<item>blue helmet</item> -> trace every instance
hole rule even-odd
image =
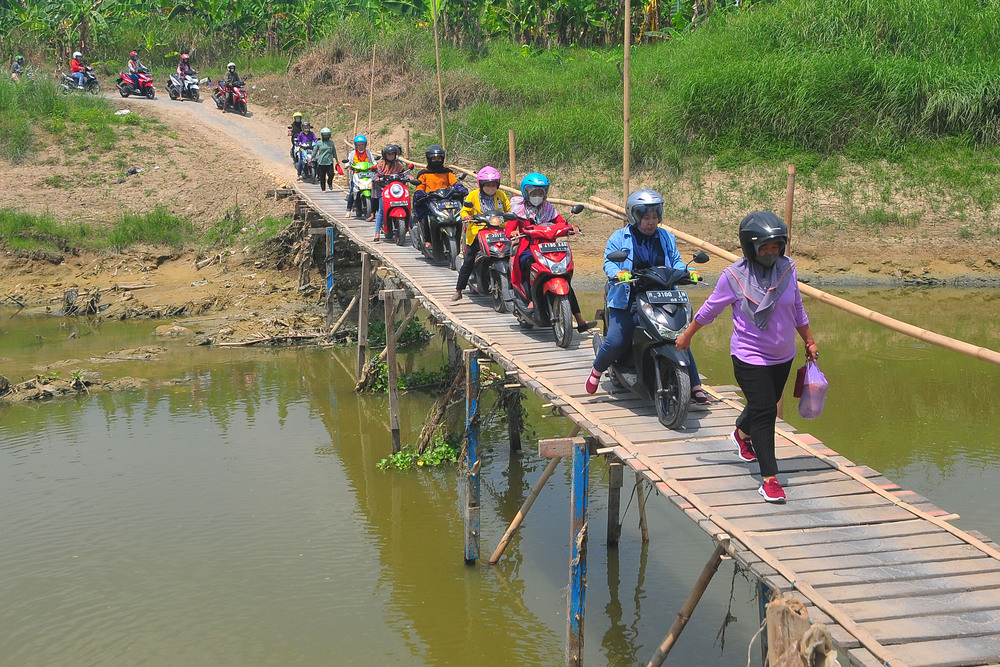
[[[528,200],[528,191],[541,188],[547,197],[550,184],[546,176],[540,173],[535,172],[526,175],[522,180],[520,185],[520,189],[522,196],[526,203]]]
[[[355,144],[362,143],[366,145],[367,145],[367,139],[364,135],[360,134],[358,134],[358,135],[354,137],[353,142]]]

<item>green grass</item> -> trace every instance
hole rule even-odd
[[[93,235],[91,227],[83,223],[59,223],[49,213],[38,216],[6,208],[0,210],[0,237],[4,246],[14,250],[33,250],[37,249],[65,251],[75,247],[83,247],[89,243]]]

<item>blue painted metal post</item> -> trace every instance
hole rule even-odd
[[[334,322],[333,312],[335,300],[333,291],[334,281],[334,227],[327,228],[326,259],[325,265],[326,279],[326,325],[328,329],[333,326]]]
[[[760,635],[761,657],[761,665],[766,664],[768,651],[767,628],[765,624],[766,618],[766,608],[772,597],[771,589],[762,581],[758,579],[758,599],[760,624],[765,626]]]
[[[571,536],[571,555],[569,571],[569,591],[567,623],[566,666],[583,665],[585,596],[586,590],[587,562],[589,479],[590,454],[588,441],[579,439],[574,441],[572,485]]]
[[[477,350],[464,350],[466,381],[466,438],[468,454],[468,472],[466,495],[465,538],[465,562],[470,565],[480,557],[480,482],[479,471],[481,464],[478,454],[479,438],[478,422],[479,370]]]

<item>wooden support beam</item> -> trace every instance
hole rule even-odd
[[[462,349],[458,343],[456,334],[455,334],[449,330],[446,338],[449,361],[449,368],[454,369],[458,368],[463,362],[463,354]]]
[[[473,349],[464,351],[464,358],[466,393],[466,446],[468,454],[468,465],[466,493],[465,530],[465,564],[473,564],[480,556],[480,484],[479,471],[481,464],[478,453],[479,445],[478,408],[480,374],[479,369],[478,350]]]
[[[392,440],[392,453],[398,453],[401,449],[400,424],[399,415],[398,376],[396,361],[396,341],[392,325],[394,321],[394,316],[396,299],[401,297],[406,293],[402,290],[382,290],[380,294],[384,301],[385,308],[386,334],[386,346],[387,380],[389,397],[390,425]]]
[[[326,278],[325,282],[326,288],[326,324],[328,328],[332,326],[334,322],[334,309],[336,302],[333,289],[334,283],[334,227],[329,227],[326,231],[326,264],[325,268]]]
[[[368,313],[370,298],[370,287],[372,275],[371,256],[366,252],[362,251],[361,284],[359,302],[358,345],[357,368],[357,381],[361,380],[366,364],[366,356],[368,332]]]
[[[581,438],[572,435],[564,438],[558,438],[542,439],[538,441],[539,451],[539,456],[546,458],[551,458],[556,457],[563,458],[572,456],[576,446],[580,442],[587,442],[590,455],[596,455],[599,447],[599,442],[594,438],[589,437]],[[574,433],[579,433],[580,427],[574,428]]]
[[[344,310],[340,317],[329,330],[327,335],[331,336],[338,331],[347,319],[355,305],[358,303],[359,299],[358,295],[355,295]]]
[[[608,504],[607,546],[611,547],[617,546],[621,534],[620,505],[621,489],[623,485],[623,463],[619,460],[609,458],[609,474],[608,487],[609,491]]]
[[[569,565],[569,590],[567,614],[567,632],[565,664],[569,667],[579,667],[583,665],[584,643],[584,620],[587,566],[587,545],[589,486],[590,449],[588,441],[575,440],[573,454],[571,529],[571,551]]]
[[[646,504],[645,485],[643,477],[638,471],[635,475],[636,483],[637,502],[638,514],[638,521],[643,543],[649,543],[649,535],[646,511]]]
[[[511,523],[488,561],[490,565],[497,564],[513,536],[520,526],[534,502],[562,459],[554,456],[549,462],[539,479],[535,483],[514,519]],[[578,425],[574,425],[569,437],[575,437],[582,428]]]
[[[717,546],[698,579],[668,633],[648,663],[646,667],[660,667],[666,659],[673,646],[676,642],[716,572],[727,549],[728,539],[726,539]]]
[[[522,394],[519,385],[516,391],[516,400],[509,399],[507,405],[507,425],[510,451],[513,452],[521,451],[522,447],[521,439],[522,419],[521,408]]]

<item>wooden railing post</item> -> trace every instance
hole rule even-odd
[[[645,483],[642,474],[637,472],[635,475],[636,483],[637,502],[638,514],[639,514],[638,521],[643,543],[649,543],[649,536],[646,511]]]
[[[468,464],[466,494],[465,531],[465,564],[473,564],[480,557],[480,482],[479,471],[481,464],[478,454],[479,440],[478,418],[479,380],[478,350],[464,350],[465,377],[466,381],[466,441],[468,456]]]
[[[358,336],[357,379],[359,383],[363,376],[366,362],[366,352],[367,346],[371,273],[371,256],[366,252],[362,252],[362,269],[360,294],[358,307],[359,311]]]
[[[510,183],[512,188],[516,189],[518,188],[515,163],[515,134],[513,129],[509,129],[508,137],[509,159]]]
[[[608,547],[617,546],[621,535],[620,506],[621,489],[623,485],[623,463],[618,460],[611,460],[609,464],[609,474],[608,487],[609,491],[608,508],[607,543]]]
[[[402,296],[405,292],[401,290],[383,290],[380,294],[384,300],[385,310],[386,349],[387,379],[389,398],[390,426],[392,441],[392,453],[398,453],[401,449],[401,443],[399,413],[398,378],[396,359],[396,341],[394,321],[395,304],[397,296]]]

